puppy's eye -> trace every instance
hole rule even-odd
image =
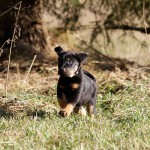
[[[72,60],[68,60],[67,62],[68,64],[72,64],[73,63]]]
[[[66,60],[68,64],[72,64],[73,62],[71,59],[67,58],[67,60]]]

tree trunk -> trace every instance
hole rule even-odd
[[[29,44],[31,46],[31,50],[35,52],[40,59],[45,60],[51,60],[55,58],[55,55],[53,50],[51,46],[51,42],[49,40],[49,36],[48,31],[44,25],[42,20],[42,16],[44,11],[43,0],[34,0],[30,1],[26,0],[27,1],[24,1],[26,6],[21,13],[19,23],[21,27],[21,39],[27,44],[25,45]],[[29,9],[29,5],[31,6]]]

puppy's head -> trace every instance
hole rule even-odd
[[[59,46],[55,48],[55,51],[58,55],[58,74],[63,76],[72,77],[77,74],[79,69],[80,69],[81,64],[84,64],[87,58],[87,54],[83,53],[79,53],[67,52],[63,50],[60,46]]]

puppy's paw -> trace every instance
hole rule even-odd
[[[59,115],[63,117],[67,117],[72,113],[74,106],[71,104],[67,104],[65,108],[59,112]]]
[[[59,110],[59,115],[62,117],[67,117],[68,116],[67,112],[66,112],[62,110],[60,112]]]
[[[84,107],[82,107],[80,108],[78,113],[82,116],[86,116],[87,115],[86,111]]]

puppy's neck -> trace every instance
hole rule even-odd
[[[74,74],[74,76],[79,75],[77,74],[81,73],[82,67],[81,69],[81,64],[79,64],[78,68]]]

